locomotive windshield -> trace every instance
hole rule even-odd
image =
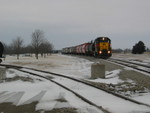
[[[111,43],[110,39],[109,39],[105,37],[99,37],[101,38],[97,38],[95,41],[96,43],[105,42]]]
[[[106,42],[110,43],[110,40],[99,40],[99,42]]]

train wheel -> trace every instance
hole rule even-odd
[[[0,59],[0,64],[2,61],[2,59]]]

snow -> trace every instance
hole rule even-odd
[[[129,54],[113,54],[112,58],[117,58],[130,61],[143,64],[148,65],[150,65],[150,53],[144,54],[133,54],[127,53]]]
[[[7,102],[12,102],[13,104],[18,106],[19,105],[29,104],[36,101],[40,102],[36,105],[36,110],[51,110],[55,108],[69,107],[74,108],[75,108],[82,113],[89,113],[89,109],[91,111],[90,113],[94,112],[95,113],[99,113],[100,111],[96,108],[84,102],[73,94],[69,92],[55,84],[49,81],[36,77],[30,76],[34,81],[33,83],[29,82],[24,82],[20,80],[10,82],[6,82],[0,83],[0,103]],[[27,74],[14,70],[11,69],[11,71],[14,71],[14,74],[9,74],[10,71],[9,70],[6,74],[7,77],[10,78],[15,76],[16,75],[20,75],[25,77],[29,76],[29,74]],[[56,100],[58,99],[64,99],[67,101],[65,102],[60,102]],[[2,95],[1,93],[2,91]],[[15,74],[16,73],[18,74]]]
[[[150,93],[145,93],[147,94],[138,95],[133,97],[133,99],[143,102],[147,104],[149,104],[150,102]]]
[[[32,57],[30,58],[31,57],[26,58],[26,57],[21,58],[21,60],[17,60],[13,57],[9,57],[2,63],[8,64],[12,64],[19,65],[27,67],[31,67],[39,69],[44,69],[45,71],[58,72],[56,73],[67,74],[69,76],[73,76],[74,78],[74,76],[78,78],[90,78],[90,67],[93,62],[91,62],[87,60],[79,58],[69,56],[61,55],[53,55],[47,58],[46,59],[42,58],[38,60],[36,60],[36,59]]]
[[[33,78],[33,82],[27,81],[23,81],[19,80],[10,82],[4,81],[0,84],[0,103],[5,102],[11,102],[16,105],[28,104],[34,101],[38,101],[39,102],[36,107],[36,110],[42,110],[40,109],[49,110],[56,108],[68,107],[77,108],[78,112],[81,113],[99,113],[100,111],[96,108],[84,102],[71,93],[53,83],[41,78],[31,76],[30,74],[26,74],[12,69],[9,69],[6,73],[6,78],[12,78],[16,76],[27,77]],[[20,60],[16,60],[16,58],[12,56],[8,56],[4,62],[2,63],[7,64],[12,64],[35,68],[42,70],[53,72],[55,72],[69,76],[79,79],[83,79],[88,80],[93,82],[97,82],[111,84],[116,84],[124,82],[123,80],[119,79],[119,73],[123,70],[119,69],[118,69],[110,71],[106,71],[106,79],[89,79],[91,76],[91,64],[95,62],[93,62],[80,58],[75,57],[56,54],[57,55],[53,55],[46,58],[39,58],[39,60],[34,59],[36,58],[30,57],[21,57]],[[88,87],[80,87],[80,84],[75,84],[71,83],[65,79],[55,78],[53,79],[69,86],[74,90],[77,91],[86,97],[88,97],[88,95],[92,95],[93,98],[90,97],[94,103],[101,105],[105,107],[109,106],[108,110],[111,108],[114,112],[118,112],[118,109],[120,110],[119,112],[123,112],[123,111],[127,113],[130,112],[129,109],[132,109],[132,103],[122,103],[125,105],[119,104],[123,102],[119,99],[114,97],[108,99],[109,101],[102,99],[108,94],[104,92],[98,92],[92,93],[92,89]],[[127,56],[123,54],[120,55],[114,54],[113,57],[116,58],[131,60],[143,62],[148,65],[150,64],[150,60],[149,53],[147,56],[147,54],[143,56],[137,55],[134,56],[129,54]],[[131,97],[134,98],[134,99],[150,105],[150,94],[146,94],[144,95]],[[135,107],[134,112],[138,112],[143,111],[141,106],[138,108],[134,106]],[[67,100],[64,102],[60,102],[56,99],[60,99]],[[13,99],[10,97],[14,97]]]
[[[87,79],[88,81],[97,82],[111,84],[116,84],[124,82],[123,80],[122,82],[121,78],[120,80],[118,74],[122,71],[119,69],[116,70],[110,71],[111,72],[107,71],[106,70],[106,75],[105,79],[97,78],[99,79],[90,79],[92,80]]]
[[[103,91],[94,89],[90,87],[86,87],[88,86],[81,84],[83,83],[77,83],[73,81],[71,81],[65,78],[58,77],[57,76],[54,80],[66,86],[76,92],[78,92],[78,94],[80,94],[87,98],[93,102],[100,106],[102,106],[110,111],[115,113],[119,113],[123,112],[124,113],[128,113],[132,111],[132,110],[134,111],[143,111],[145,110],[144,109],[145,109],[149,110],[147,108],[144,108],[141,106],[135,105],[134,106],[132,102],[125,101],[124,99],[121,99],[113,95],[107,93]],[[141,110],[142,108],[144,110],[142,110]],[[118,108],[119,106],[119,110]]]

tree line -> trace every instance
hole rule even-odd
[[[146,50],[145,44],[141,41],[140,41],[134,45],[132,49],[132,53],[135,54],[143,54]]]
[[[15,54],[17,55],[17,59],[19,59],[20,54],[35,54],[36,59],[38,59],[38,55],[41,54],[41,56],[46,57],[46,55],[50,54],[53,50],[54,48],[52,43],[51,43],[45,38],[44,33],[42,30],[38,29],[37,29],[32,33],[31,38],[31,43],[29,45],[25,46],[24,45],[24,40],[19,36],[15,39],[13,39],[11,44],[9,45],[3,43],[5,48],[4,54],[11,54],[9,55]]]
[[[143,54],[145,51],[150,52],[150,50],[148,47],[147,49],[144,43],[145,42],[140,41],[139,42],[135,44],[132,48],[133,49],[123,49],[125,50],[121,49],[113,49],[112,51],[115,53],[126,53],[139,54]]]

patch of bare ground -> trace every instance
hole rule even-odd
[[[150,76],[147,76],[141,73],[131,70],[125,70],[127,71],[122,71],[120,74],[119,78],[123,80],[132,80],[134,83],[127,82],[129,83],[125,82],[125,85],[126,83],[128,87],[124,87],[125,92],[126,91],[130,90],[129,91],[137,92],[135,91],[141,92],[145,92],[145,90],[150,90]],[[118,84],[118,86],[122,86],[124,85]]]
[[[16,76],[12,78],[7,78],[3,79],[3,81],[8,82],[10,82],[20,80],[26,82],[34,82],[34,80],[33,79],[29,77],[24,77]],[[38,80],[42,81],[39,79],[38,79]]]
[[[56,101],[61,102],[67,102],[67,100],[63,98],[59,98],[57,99],[56,100]]]
[[[28,61],[24,62],[12,62],[12,64],[22,66],[26,66],[34,65],[38,67],[44,67],[42,66],[47,67],[55,67],[55,64],[47,62],[43,63],[37,62],[31,62]],[[31,67],[32,67],[33,66],[31,66]]]
[[[1,103],[0,106],[0,112],[3,113],[77,113],[76,109],[74,108],[61,108],[57,109],[55,108],[49,111],[39,110],[36,111],[35,109],[38,102],[32,102],[34,103],[23,105],[18,106],[11,104],[13,103]]]
[[[12,62],[12,64],[17,65],[23,66],[24,65],[30,65],[32,63],[28,62]]]
[[[123,80],[124,82],[116,84],[110,84],[95,82],[89,82],[96,86],[104,89],[112,91],[117,93],[122,94],[126,96],[130,96],[135,93],[137,92],[138,93],[146,93],[150,92],[150,76],[148,76],[139,72],[132,70],[127,70],[123,67],[119,65],[109,62],[106,61],[101,59],[97,59],[90,57],[82,57],[84,58],[91,61],[95,62],[99,62],[106,65],[105,66],[106,71],[112,71],[118,69],[122,70],[119,74],[119,79]],[[128,93],[129,92],[131,93]]]
[[[119,77],[119,78],[123,80],[125,82],[123,82],[116,84],[110,84],[95,82],[89,82],[92,84],[95,86],[111,91],[121,94],[125,96],[131,96],[136,93],[142,94],[140,93],[146,93],[150,92],[150,76],[147,76],[141,73],[131,70],[124,70],[120,72]],[[88,82],[90,81],[86,81]]]
[[[46,113],[78,113],[75,108],[60,108],[58,109],[52,109],[54,110],[43,112]]]
[[[25,105],[18,106],[14,105],[11,103],[1,103],[0,106],[0,112],[3,113],[41,113],[37,111],[35,111],[35,109],[37,102],[33,102],[33,103]]]

